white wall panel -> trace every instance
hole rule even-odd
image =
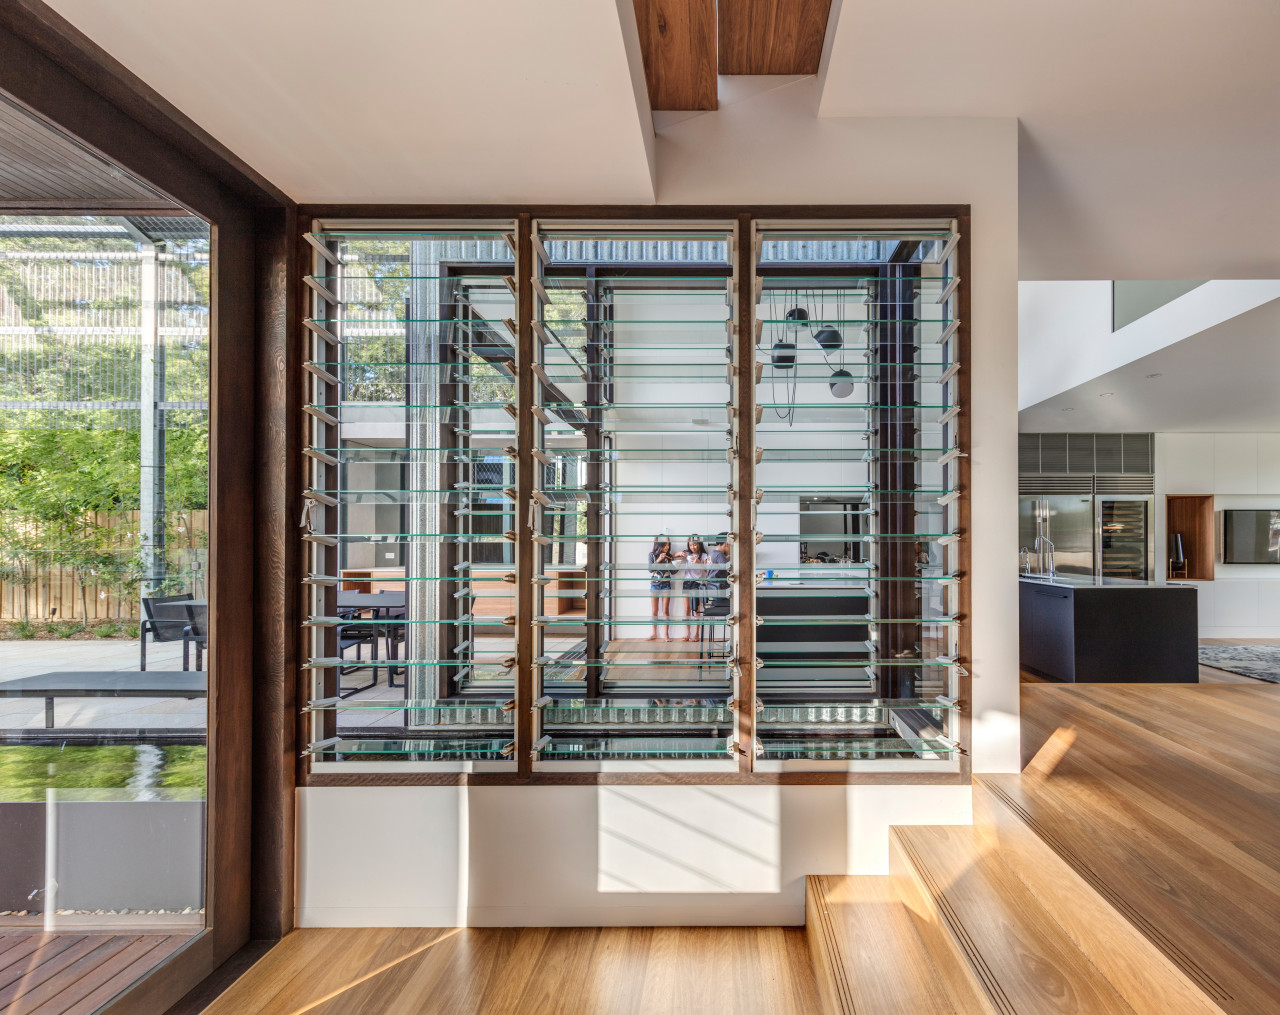
[[[1257,620],[1259,627],[1275,629],[1280,632],[1280,580],[1272,580],[1257,582]]]
[[[1214,434],[1174,433],[1157,434],[1157,462],[1163,458],[1165,473],[1161,478],[1167,494],[1208,494],[1214,492],[1215,473],[1214,454]]]
[[[1250,628],[1259,626],[1259,582],[1250,580],[1228,579],[1219,579],[1215,582],[1213,619],[1215,628],[1228,629]]]
[[[1223,433],[1213,435],[1214,482],[1213,493],[1218,494],[1258,494],[1258,438],[1256,434]]]
[[[469,836],[466,791],[456,787],[332,787],[297,791],[297,872],[296,903],[299,926],[456,926],[466,920]]]
[[[888,873],[888,830],[894,824],[967,824],[973,820],[968,786],[749,786],[515,787],[412,787],[311,788],[299,790],[299,926],[404,926],[801,925],[804,921],[804,878],[806,874]]]
[[[1258,435],[1258,460],[1257,493],[1262,494],[1274,493],[1280,496],[1280,433],[1263,433]]]

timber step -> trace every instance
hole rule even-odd
[[[1178,1015],[1222,1015],[1221,1004],[1231,996],[1176,943],[1143,919],[1095,872],[1061,854],[1039,834],[1019,801],[1020,776],[983,776],[974,780],[974,826],[1000,859],[1025,883],[1043,908],[1109,980],[1119,986],[1137,1012],[1151,1010]]]
[[[887,876],[811,876],[806,879],[806,930],[823,1010],[830,1015],[853,1013],[860,1015],[966,1015],[990,1011],[975,994],[959,1005],[946,989],[908,913]]]
[[[834,1015],[1223,1015],[1199,983],[1171,960],[1031,831],[992,788],[976,783],[975,826],[897,827],[890,830],[891,877],[813,876],[806,884],[806,925],[823,1011]]]
[[[1026,887],[1002,862],[984,850],[978,834],[972,827],[924,826],[890,830],[890,867],[896,887],[915,915],[917,927],[950,989],[978,990],[987,1000],[990,1011],[1005,1015],[1047,1015],[1060,1012],[1081,1015],[1137,1015],[1036,902]]]

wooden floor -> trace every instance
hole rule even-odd
[[[819,1005],[803,928],[631,928],[469,929],[311,929],[292,932],[205,1011],[207,1015],[392,1015],[636,1015],[656,1013],[687,1015],[815,1015]]]
[[[43,933],[27,931],[0,931],[0,1012],[4,1015],[87,1015],[158,964],[190,938],[190,934]]]
[[[975,826],[894,828],[891,837],[894,878],[808,878],[808,931],[778,928],[432,929],[303,930],[290,935],[207,1009],[208,1015],[395,1015],[400,1013],[606,1015],[610,1013],[817,1013],[820,988],[829,1011],[905,1015],[1274,1015],[1280,1008],[1280,686],[1249,680],[1195,685],[1024,684],[1022,689],[1023,775],[984,775],[975,780]]]
[[[1025,684],[1022,689],[1024,775],[981,778],[1018,810],[1027,825],[1134,925],[1226,1012],[1247,1015],[1280,1012],[1280,739],[1280,686],[1251,681],[1246,685],[1069,685]]]

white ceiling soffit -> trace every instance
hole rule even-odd
[[[1026,432],[1275,432],[1280,431],[1280,400],[1276,393],[1276,378],[1280,376],[1280,300],[1272,301],[1019,412],[1019,430]]]
[[[1015,116],[1020,118],[1020,276],[1024,279],[1095,279],[1280,278],[1280,63],[1274,56],[1280,33],[1280,4],[1271,0],[989,0],[846,3],[835,25],[820,107],[820,116]]]
[[[336,0],[231,0],[158,4],[152,0],[49,0],[50,6],[288,195],[303,203],[607,202],[650,203],[654,200],[650,111],[642,77],[637,88],[632,68],[642,66],[631,0],[464,0],[388,0],[362,5]]]

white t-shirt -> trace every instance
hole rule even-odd
[[[679,579],[691,581],[700,581],[704,579],[709,559],[707,554],[688,553],[685,562],[685,566],[678,574]]]

